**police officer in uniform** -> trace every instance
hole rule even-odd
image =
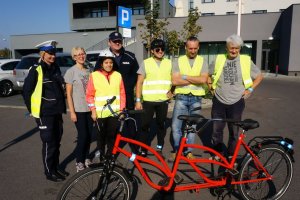
[[[31,68],[27,77],[25,80],[23,88],[23,95],[25,103],[30,113],[34,117],[40,131],[40,136],[43,144],[42,151],[42,155],[45,175],[48,180],[56,182],[63,181],[68,174],[68,173],[58,168],[60,151],[60,143],[63,132],[63,123],[62,114],[66,112],[66,106],[63,85],[64,83],[59,66],[55,62],[56,46],[57,42],[52,40],[41,43],[36,46],[40,51],[40,57],[39,64]]]

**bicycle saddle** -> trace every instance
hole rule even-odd
[[[251,130],[249,129],[254,129],[259,127],[259,123],[257,121],[250,119],[246,119],[244,120],[239,122],[235,122],[234,124],[240,127],[246,131]]]
[[[197,123],[195,124],[202,122],[203,122],[203,120],[207,119],[201,115],[195,114],[191,114],[193,115],[179,115],[178,118],[180,120],[186,121],[192,123]]]

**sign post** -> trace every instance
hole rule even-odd
[[[124,7],[120,6],[118,6],[117,26],[120,27],[124,28],[123,29],[123,37],[131,37],[131,32],[132,14],[132,10],[129,8]],[[124,30],[125,28],[125,31]],[[124,33],[125,32],[125,35]]]

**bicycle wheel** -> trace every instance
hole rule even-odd
[[[283,196],[290,184],[293,174],[293,169],[292,162],[290,157],[280,146],[276,145],[265,145],[257,154],[258,158],[264,167],[272,177],[272,180],[262,181],[258,182],[254,182],[243,184],[238,185],[238,189],[240,194],[244,199],[251,200],[259,200],[263,199],[274,200],[278,199]],[[263,173],[258,171],[256,166],[251,156],[246,157],[241,166],[239,177],[239,181],[253,180],[264,176]]]
[[[74,200],[79,199],[89,199],[94,200],[98,199],[101,192],[101,190],[95,195],[91,197],[92,192],[96,189],[98,185],[99,179],[103,170],[103,167],[99,167],[97,168],[88,168],[74,175],[64,186],[60,191],[58,195],[57,199],[62,200],[66,200],[70,199]],[[128,179],[120,169],[115,168],[112,173],[110,179],[108,182],[107,189],[103,200],[109,199],[110,200],[130,200],[131,189],[130,184]]]

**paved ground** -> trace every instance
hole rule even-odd
[[[27,111],[25,109],[20,95],[15,95],[10,98],[0,98],[0,160],[0,199],[7,200],[16,199],[51,200],[55,198],[63,183],[53,183],[45,180],[43,173],[41,155],[41,144],[38,132],[32,119],[26,116]],[[296,162],[300,159],[298,155],[300,139],[299,136],[300,125],[299,121],[300,115],[300,95],[299,91],[300,85],[300,78],[280,76],[276,77],[272,74],[266,74],[266,78],[261,85],[255,92],[253,96],[247,100],[244,118],[252,118],[260,121],[260,128],[249,132],[248,139],[258,135],[279,135],[291,138],[295,140]],[[75,174],[74,156],[73,151],[76,144],[76,131],[74,126],[70,121],[68,116],[64,116],[64,134],[61,149],[61,158],[62,166],[66,168],[71,174]],[[206,188],[199,193],[183,192],[173,194],[168,199],[203,199],[212,200],[217,199]],[[299,186],[300,178],[300,170],[298,162],[294,163],[294,175],[291,186],[286,194],[282,199],[295,199],[295,197],[300,196]],[[136,199],[159,199],[158,194],[151,188],[137,175],[140,179],[137,196]],[[209,130],[199,137],[197,137],[196,142],[201,143],[209,142],[210,135]],[[169,141],[170,135],[170,128],[168,128],[165,152],[167,157],[171,148]],[[210,117],[210,109],[208,105],[202,112],[205,117]],[[153,140],[152,146],[156,146],[156,140]],[[123,163],[128,167],[131,163]],[[91,149],[95,148],[94,142]],[[237,199],[237,197],[233,197],[230,199]]]

